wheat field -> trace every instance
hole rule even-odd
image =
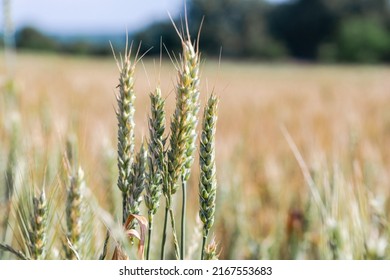
[[[232,61],[206,60],[201,63],[201,77],[200,100],[203,107],[212,91],[220,98],[216,139],[217,195],[215,224],[212,233],[218,245],[219,259],[385,259],[390,257],[389,237],[390,129],[390,68],[383,66],[344,66],[297,64],[272,64]],[[84,213],[86,217],[84,259],[98,258],[103,246],[107,212],[114,221],[120,219],[120,193],[116,186],[116,145],[117,129],[115,92],[118,84],[118,73],[114,59],[79,57],[23,53],[17,55],[13,68],[14,76],[12,85],[7,84],[4,57],[0,61],[1,98],[0,103],[0,223],[1,242],[5,241],[22,251],[21,233],[17,228],[18,213],[8,209],[7,194],[7,175],[11,158],[15,193],[24,188],[44,188],[52,199],[49,206],[57,214],[48,216],[48,223],[55,225],[46,238],[50,240],[61,239],[65,215],[64,196],[65,182],[64,155],[70,138],[76,143],[79,164],[83,169],[87,191]],[[176,73],[175,66],[167,59],[162,61],[146,58],[136,66],[135,85],[135,137],[137,151],[143,138],[148,138],[149,94],[159,82],[166,103],[168,121],[174,112]],[[193,258],[200,249],[201,226],[198,217],[198,156],[188,183],[188,213],[187,258]],[[47,246],[48,258],[61,258],[62,242],[53,241]],[[16,258],[11,254],[2,252],[1,259]],[[157,222],[161,223],[163,212],[161,208],[157,213]],[[159,246],[160,238],[155,234],[151,241]],[[173,247],[169,243],[168,251],[173,258]],[[151,257],[156,259],[160,253],[154,252]],[[143,208],[140,215],[146,215],[147,211]],[[174,205],[175,211],[179,211],[179,205]]]

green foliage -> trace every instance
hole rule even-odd
[[[32,27],[25,27],[18,32],[16,36],[16,44],[17,48],[37,50],[51,51],[56,50],[58,46],[56,41],[50,38],[42,33],[36,29]]]
[[[368,63],[379,62],[389,57],[390,53],[390,35],[383,25],[376,20],[360,18],[351,18],[342,23],[337,36],[337,41],[338,57],[341,61],[354,62],[363,62]]]
[[[336,16],[326,5],[323,0],[302,0],[291,2],[275,7],[268,15],[269,30],[271,34],[283,42],[293,56],[296,57],[306,59],[313,59],[317,58],[318,46],[327,38],[331,35],[336,23]]]

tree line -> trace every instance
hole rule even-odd
[[[262,0],[193,0],[188,2],[187,9],[192,34],[195,39],[203,18],[204,20],[200,42],[203,55],[210,56],[218,56],[222,48],[223,57],[269,60],[293,59],[297,60],[335,62],[361,62],[365,63],[390,62],[390,0],[290,0],[278,5]],[[27,28],[18,32],[16,39],[16,45],[20,48],[48,49],[72,53],[95,54],[105,55],[111,53],[108,45],[98,45],[87,42],[74,42],[66,44],[62,44],[32,28]],[[159,55],[161,39],[168,49],[180,49],[180,43],[171,22],[160,22],[151,25],[144,29],[132,35],[132,39],[136,42],[142,41],[142,51],[149,50],[148,55]]]
[[[271,60],[291,58],[301,60],[335,62],[365,62],[370,63],[390,61],[390,5],[389,0],[292,0],[279,4],[273,4],[260,0],[192,0],[189,6],[189,19],[195,35],[204,15],[204,22],[200,42],[203,52],[207,55],[217,56],[222,46],[224,57],[267,59]],[[137,34],[136,39],[144,41],[145,49],[151,46],[155,46],[154,51],[158,52],[160,34],[164,34],[164,40],[166,44],[175,44],[171,23],[161,23],[153,25]]]

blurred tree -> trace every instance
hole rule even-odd
[[[282,45],[268,35],[267,30],[267,23],[265,20],[265,16],[270,6],[266,2],[259,0],[215,0],[211,1],[207,0],[192,0],[189,15],[192,27],[198,28],[203,17],[205,22],[202,32],[200,42],[203,50],[214,55],[218,54],[222,46],[223,48],[223,54],[227,56],[242,57],[252,57],[273,58],[285,55],[286,51]]]
[[[16,47],[18,48],[22,48],[36,50],[43,50],[48,51],[46,50],[52,51],[57,49],[58,45],[55,40],[52,39],[40,32],[36,29],[32,27],[26,27],[17,32],[16,37]]]
[[[304,59],[313,59],[317,58],[319,45],[328,39],[333,35],[337,22],[337,14],[325,4],[325,0],[299,0],[285,3],[275,7],[268,15],[269,31],[277,38],[285,44],[293,56]]]
[[[173,27],[171,22],[163,22],[161,23],[156,23],[141,31],[134,35],[132,39],[136,42],[141,42],[141,50],[140,48],[141,53],[145,53],[147,50],[149,55],[160,55],[160,48],[161,40],[163,40],[164,45],[170,50],[175,52],[179,51],[181,46],[180,41]]]
[[[267,30],[267,23],[265,19],[265,15],[270,5],[261,0],[192,0],[188,6],[188,15],[191,37],[196,40],[203,16],[205,21],[201,32],[200,41],[202,52],[207,55],[218,56],[222,46],[224,56],[235,57],[247,57],[274,58],[285,56],[286,50],[279,42],[268,35]],[[142,50],[145,51],[151,47],[155,47],[148,53],[153,54],[159,54],[160,37],[169,49],[177,50],[181,47],[175,31],[171,23],[157,23],[138,33],[132,38],[136,41],[142,41],[143,46]],[[184,24],[179,22],[178,27],[181,28]]]
[[[383,25],[375,19],[356,17],[344,21],[341,25],[337,37],[336,44],[338,51],[338,59],[342,61],[353,62],[362,62],[366,63],[381,62],[388,58],[390,54],[390,37],[388,32]]]

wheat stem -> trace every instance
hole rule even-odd
[[[186,211],[187,189],[186,182],[184,179],[184,176],[182,176],[182,200],[183,206],[182,204],[181,221],[181,258],[183,261],[185,254],[185,237]]]
[[[151,218],[149,218],[148,233],[147,249],[146,252],[146,260],[149,260],[150,256],[150,248],[152,232],[153,226],[152,227],[153,223],[153,217]]]
[[[165,247],[167,234],[166,231],[167,231],[168,215],[169,210],[167,206],[165,209],[164,219],[163,228],[162,240],[161,251],[161,255],[160,259],[163,260],[165,259]]]
[[[175,255],[177,260],[181,259],[180,258],[180,250],[179,243],[177,237],[176,231],[176,227],[174,215],[172,208],[169,208],[169,212],[170,216],[172,229],[173,233],[173,239],[175,251]]]
[[[204,256],[206,248],[207,235],[206,237],[205,234],[202,238],[202,242],[201,253],[201,260],[204,260]]]

